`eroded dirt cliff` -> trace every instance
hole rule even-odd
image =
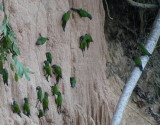
[[[121,63],[125,67],[127,62],[123,54],[123,50],[120,45],[113,46],[109,45],[105,38],[104,31],[105,13],[102,0],[5,0],[5,5],[6,11],[10,18],[9,23],[16,33],[16,37],[19,41],[19,46],[21,50],[21,55],[19,59],[35,73],[29,76],[32,78],[29,82],[24,79],[20,79],[18,83],[14,81],[12,72],[10,75],[9,86],[5,87],[2,80],[0,86],[0,113],[1,125],[39,125],[37,124],[46,125],[109,125],[118,99],[125,82],[121,80],[120,76],[116,75],[116,69],[114,70],[111,66]],[[52,53],[53,59],[53,63],[61,66],[63,70],[63,78],[58,85],[63,97],[62,113],[60,116],[57,112],[56,106],[54,98],[51,94],[50,86],[55,83],[55,77],[51,78],[49,84],[45,79],[43,71],[43,62],[45,59],[45,52],[49,52],[48,51]],[[122,125],[151,125],[153,119],[149,120],[148,116],[143,114],[135,105],[129,104],[125,113]],[[36,91],[36,86],[41,86],[43,90],[49,92],[49,110],[44,118],[39,119],[37,116],[38,111],[35,107],[37,98]],[[63,31],[61,25],[62,14],[72,7],[79,8],[84,8],[93,15],[93,19],[81,18],[75,13],[72,14],[71,19],[67,24],[65,33]],[[31,117],[29,118],[23,114],[21,119],[17,114],[13,114],[11,110],[10,105],[13,99],[18,101],[22,107],[24,97],[28,97],[31,105]],[[84,58],[79,47],[79,37],[89,32],[93,37],[94,42],[90,44],[89,50],[85,51]],[[49,38],[48,42],[42,46],[36,46],[35,43],[40,34]],[[70,87],[70,76],[77,76],[77,85],[74,89]],[[0,20],[3,21],[3,11],[0,14]],[[114,49],[114,54],[109,50]],[[108,67],[106,69],[106,63]]]

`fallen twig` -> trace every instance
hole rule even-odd
[[[149,4],[136,2],[132,0],[127,0],[127,2],[131,4],[133,6],[139,7],[142,8],[158,8],[159,6],[160,5],[153,4]]]

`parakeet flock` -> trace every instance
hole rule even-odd
[[[142,72],[143,70],[143,68],[141,58],[138,56],[133,56],[132,58],[135,64],[135,66],[137,66]],[[142,55],[142,56],[146,56],[150,57],[151,55],[148,51],[144,46],[143,44],[139,44],[139,48],[140,52]]]
[[[63,79],[62,74],[62,69],[59,65],[55,64],[52,65],[53,61],[52,55],[50,52],[46,52],[45,55],[46,55],[46,59],[43,63],[43,67],[45,79],[49,82],[49,81],[54,75],[55,79],[55,83],[51,86],[51,92],[55,99],[55,103],[57,107],[57,112],[60,113],[61,113],[61,108],[63,101],[62,94],[59,89],[58,86],[61,79]],[[37,103],[35,104],[35,108],[37,108],[37,113],[38,111],[37,117],[40,118],[46,115],[46,114],[49,109],[49,94],[50,93],[46,92],[43,93],[42,87],[38,86],[36,87],[37,97]],[[72,8],[65,13],[64,13],[61,20],[62,20],[62,28],[64,32],[67,25],[67,23],[71,17],[72,12],[76,12],[80,17],[85,17],[90,19],[91,21],[92,19],[92,15],[85,10],[83,9]],[[12,111],[17,114],[21,117],[22,117],[22,113],[30,118],[31,114],[29,99],[25,97],[24,100],[23,107],[23,111],[21,111],[21,108],[17,101],[13,100],[11,107]],[[80,36],[79,41],[79,47],[81,50],[84,57],[84,52],[87,48],[88,51],[91,42],[93,42],[92,36],[90,34],[86,33],[85,35]],[[8,80],[9,76],[8,71],[6,68],[2,68],[2,76],[4,84],[8,86]],[[135,63],[135,67],[136,65],[141,71],[143,70],[141,58],[137,56],[135,56],[132,58]],[[37,46],[45,44],[49,39],[47,37],[43,37],[40,33],[40,36],[36,42],[36,44]],[[142,55],[144,56],[146,55],[150,57],[151,55],[144,46],[145,45],[140,44],[139,47],[139,49]],[[76,87],[76,77],[70,77],[70,84],[72,88]],[[17,83],[18,79],[18,75],[19,74],[15,73],[14,77]],[[14,68],[12,64],[10,64],[11,70],[14,71]],[[1,64],[3,62],[0,62],[0,68],[2,67]]]

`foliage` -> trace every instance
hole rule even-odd
[[[20,50],[17,44],[18,42],[15,38],[15,34],[12,28],[8,23],[8,18],[6,14],[4,14],[4,17],[1,29],[2,31],[0,42],[0,74],[2,74],[3,68],[4,63],[5,65],[5,61],[10,61],[10,67],[13,72],[15,72],[15,76],[14,77],[16,81],[18,81],[18,77],[22,78],[23,76],[24,75],[27,80],[31,80],[30,79],[28,75],[29,74],[33,74],[33,72],[32,72],[21,63],[17,58],[20,54]],[[12,60],[9,60],[9,55],[11,54],[12,56]]]

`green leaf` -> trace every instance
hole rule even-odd
[[[20,62],[18,60],[15,55],[14,57],[13,55],[12,59],[16,62],[15,63],[16,72],[20,78],[24,77],[22,76],[25,75],[25,77],[29,82],[30,79],[28,75],[28,74],[32,74],[35,73],[31,71],[27,68]]]
[[[29,81],[30,81],[30,77],[26,74],[28,73],[25,73],[25,78]]]
[[[3,4],[1,2],[0,6],[0,10],[3,10]]]
[[[3,50],[4,48],[7,52],[10,48],[11,49],[12,44],[11,46],[12,43],[8,37],[9,36],[5,36],[2,40],[1,42],[3,47]]]
[[[8,18],[6,14],[5,13],[2,25],[2,29],[1,29],[4,34],[5,37],[7,34],[7,20]]]
[[[48,40],[50,40],[46,37],[42,37],[42,36],[37,40],[36,45],[42,45]]]
[[[17,40],[14,38],[15,37],[9,34],[8,36],[11,41],[15,43],[17,43]]]
[[[12,48],[13,54],[18,55],[16,56],[20,55],[20,51],[17,45],[14,43],[12,46]]]
[[[17,43],[17,41],[14,36],[15,36],[15,33],[10,25],[7,24],[7,32],[9,39],[13,42]]]

